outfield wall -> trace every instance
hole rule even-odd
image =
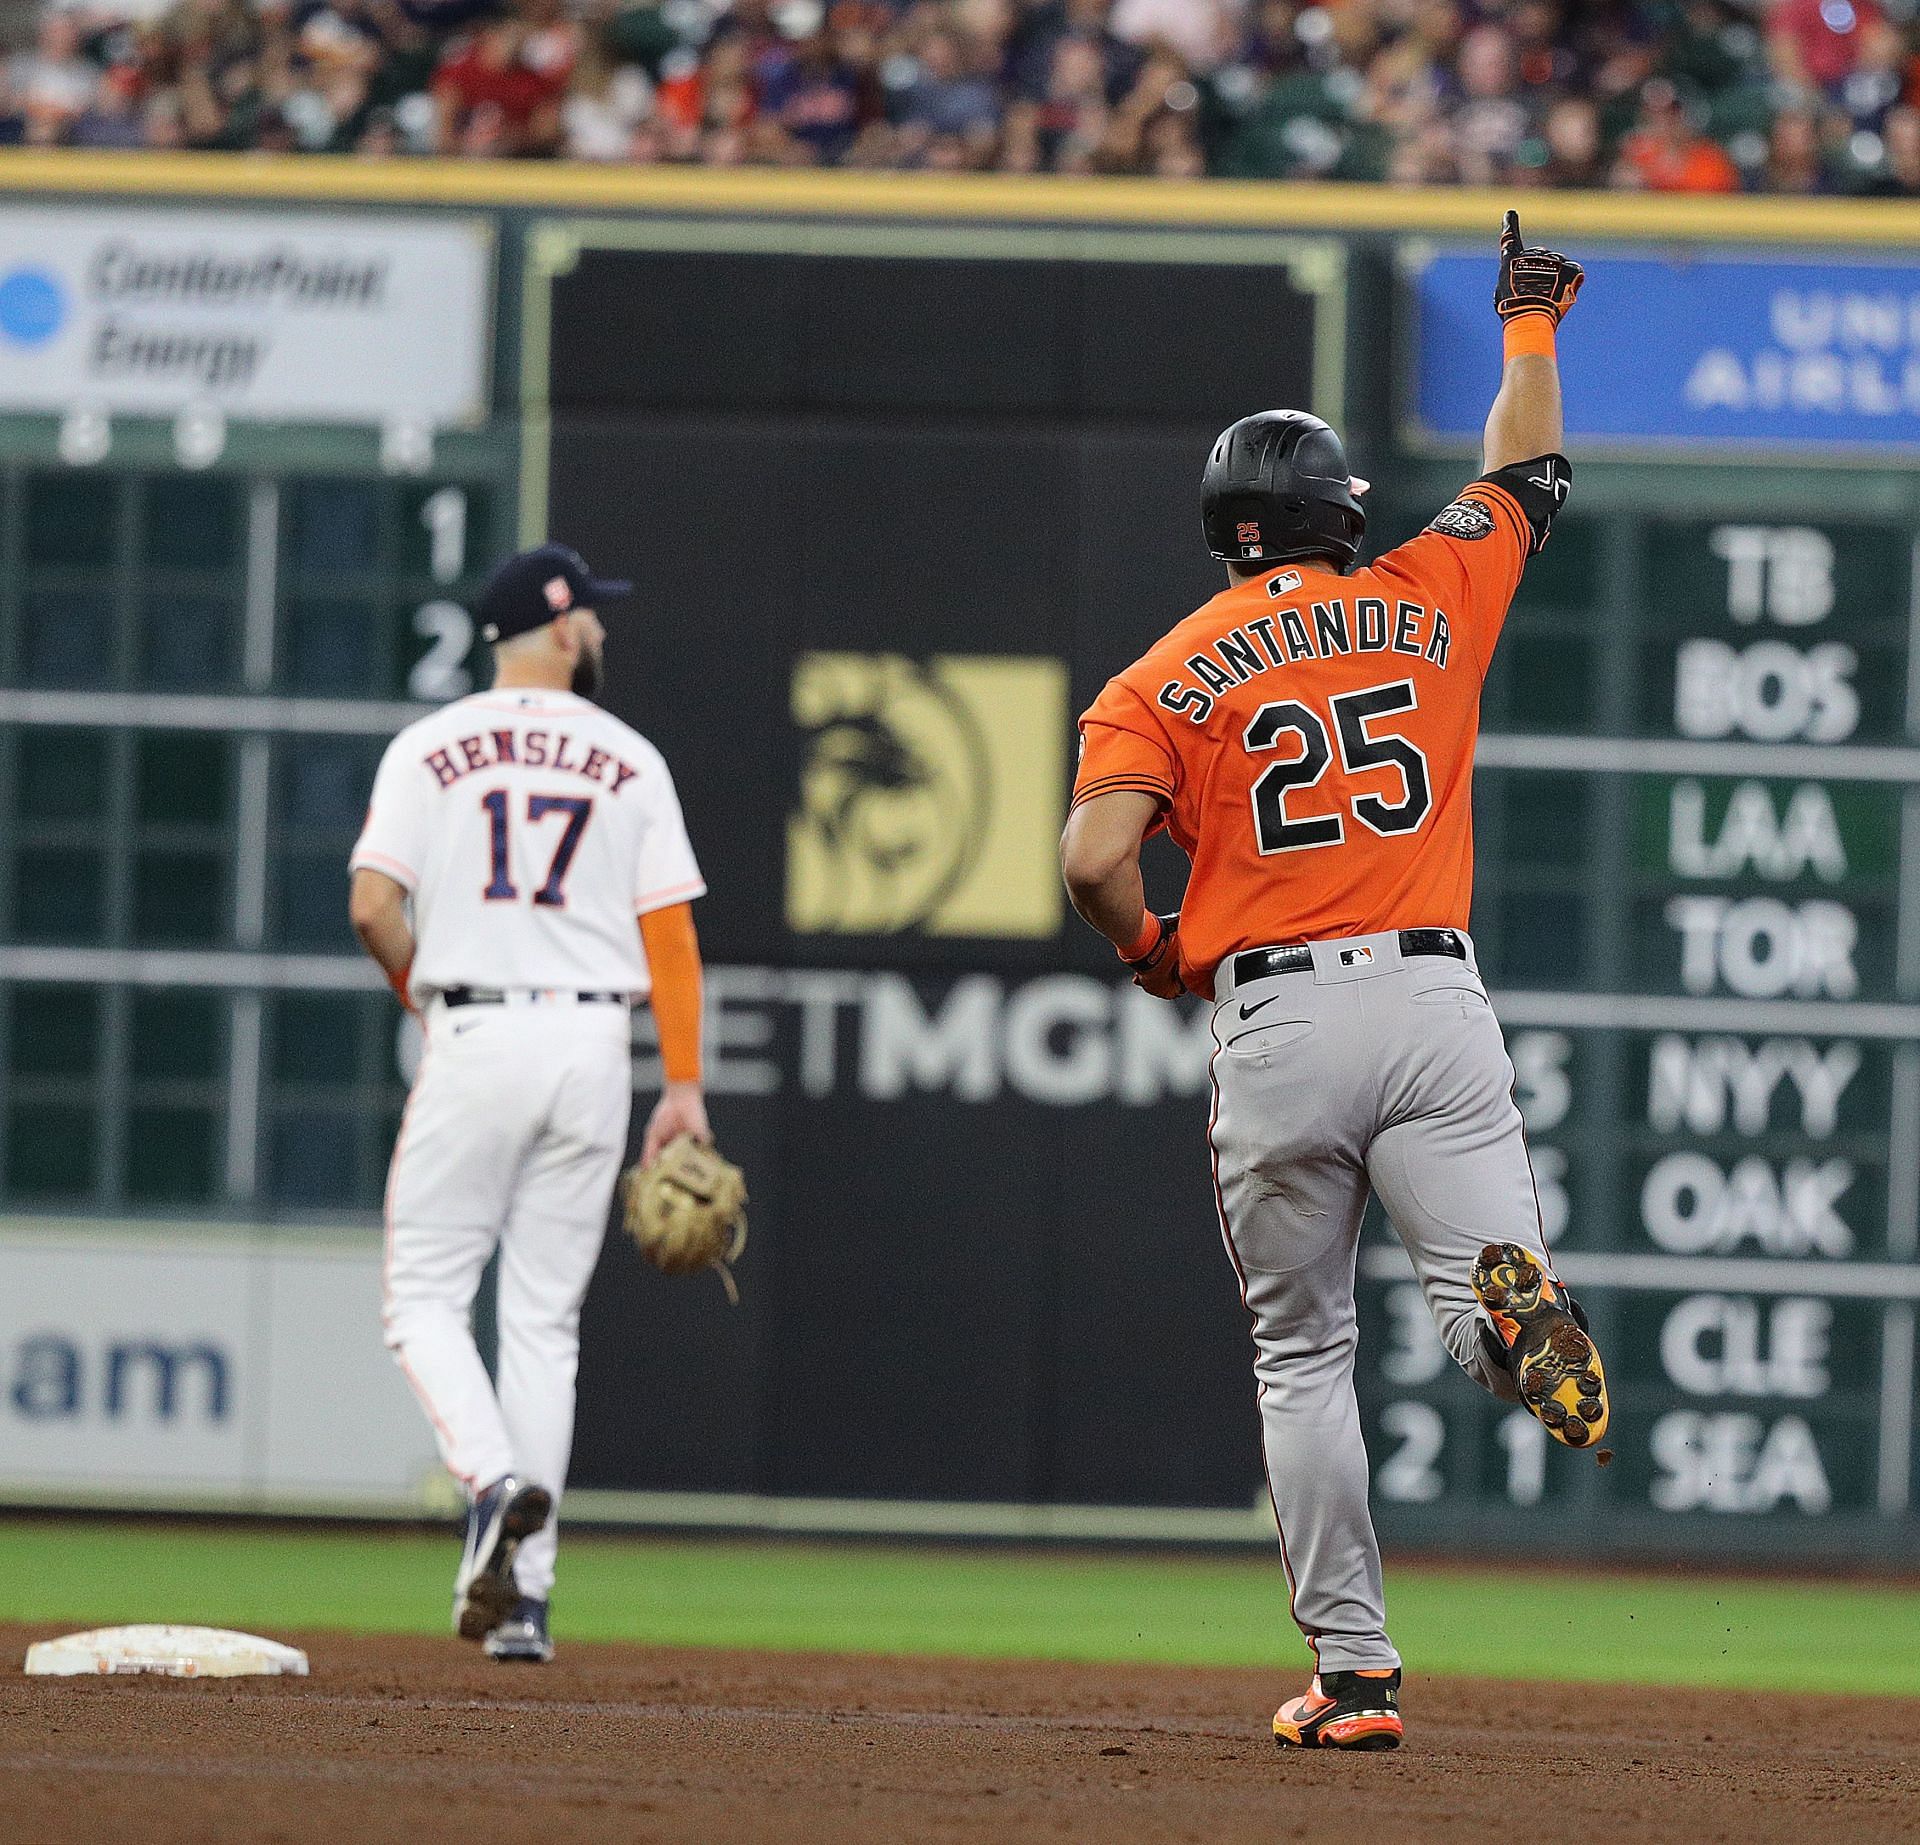
[[[1192,491],[1211,435],[1256,404],[1308,403],[1347,428],[1383,543],[1416,530],[1463,478],[1497,366],[1485,240],[1505,200],[1453,192],[0,156],[0,572],[0,968],[9,1037],[0,1136],[8,1220],[228,1221],[276,1248],[280,1225],[361,1223],[373,1249],[382,1165],[413,1047],[345,934],[339,869],[380,744],[406,716],[475,683],[471,589],[512,538],[551,529],[642,588],[630,636],[616,634],[610,702],[667,750],[707,869],[714,1120],[755,1191],[742,1308],[609,1249],[588,1304],[576,1483],[605,1516],[796,1527],[1259,1539],[1261,1493],[1245,1334],[1205,1175],[1206,1022],[1135,994],[1064,908],[1052,862],[1077,713],[1109,674],[1212,588]],[[1903,263],[1911,206],[1543,197],[1528,224],[1588,260],[1594,278],[1565,342],[1576,495],[1523,592],[1486,693],[1475,933],[1509,1033],[1550,1231],[1606,1342],[1620,1399],[1611,1471],[1561,1455],[1451,1375],[1384,1226],[1371,1224],[1360,1267],[1365,1417],[1384,1529],[1396,1542],[1491,1550],[1576,1524],[1596,1550],[1895,1555],[1912,1537],[1914,1303],[1920,1296],[1920,698],[1914,687],[1920,290]],[[391,1391],[392,1433],[334,1500],[414,1504],[419,1433]],[[252,306],[180,298],[179,262],[225,248],[279,263]],[[61,1497],[14,1423],[0,1426],[0,1493]],[[258,1505],[307,1491],[258,1469],[188,1490]],[[164,1493],[102,1450],[86,1500]],[[339,342],[386,356],[392,392],[359,396]],[[424,262],[438,339],[420,355],[410,267]],[[141,1334],[116,1305],[101,1350]],[[641,1020],[637,1084],[658,1081]]]

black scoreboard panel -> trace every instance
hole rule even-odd
[[[1169,420],[1214,431],[1256,402],[1308,403],[1314,395],[1316,297],[1274,260],[1270,239],[1247,243],[1243,254],[1189,261],[1145,236],[1128,240],[1117,258],[1062,261],[1065,243],[1023,258],[984,235],[951,234],[939,244],[877,232],[803,238],[804,248],[692,251],[677,246],[587,248],[554,285],[550,396],[556,410],[621,415],[730,410],[751,418],[925,415],[979,421],[1028,415],[1063,422]],[[744,512],[752,501],[750,468],[737,481]],[[1259,342],[1234,336],[1249,325],[1263,329]]]
[[[510,536],[511,493],[499,477],[12,466],[0,478],[0,874],[0,1202],[9,1208],[375,1209],[402,1094],[390,997],[307,977],[301,960],[356,953],[344,916],[344,868],[382,747],[409,711],[469,689],[479,665],[466,605],[479,575]],[[189,977],[164,978],[135,957],[178,952]],[[258,956],[276,967],[260,986],[240,958]]]
[[[1645,510],[1567,515],[1529,572],[1487,687],[1477,806],[1476,942],[1506,1025],[1548,1233],[1563,1273],[1591,1309],[1618,1403],[1607,1470],[1550,1445],[1532,1420],[1481,1395],[1447,1361],[1385,1221],[1371,1223],[1361,1271],[1364,1412],[1385,1530],[1405,1543],[1526,1532],[1530,1520],[1591,1507],[1595,1543],[1866,1551],[1898,1540],[1913,1519],[1915,1310],[1920,1288],[1920,752],[1913,749],[1913,530],[1898,523],[1667,515],[1650,492]]]

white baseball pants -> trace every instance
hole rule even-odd
[[[604,1238],[612,1192],[625,1151],[632,1092],[630,1021],[626,1006],[561,997],[536,1002],[428,1008],[426,1049],[397,1139],[387,1190],[384,1316],[386,1340],[433,1426],[443,1460],[471,1495],[510,1473],[562,1495],[573,1437],[580,1309]],[[471,1311],[482,1273],[498,1246],[498,1383],[489,1378],[472,1336]],[[556,1520],[519,1550],[515,1571],[522,1593],[545,1599],[555,1578]]]

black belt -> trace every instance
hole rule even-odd
[[[441,1002],[449,1008],[477,1005],[503,1004],[507,1002],[507,994],[504,990],[459,986],[444,990],[440,995]],[[597,1003],[626,1004],[629,996],[625,993],[594,991],[578,991],[570,996],[579,1003]]]
[[[1276,975],[1312,971],[1313,951],[1307,943],[1248,950],[1233,957],[1232,976],[1235,990],[1251,981]],[[1424,956],[1443,956],[1465,960],[1468,953],[1459,933],[1451,929],[1422,928],[1399,931],[1398,940],[1403,957]]]

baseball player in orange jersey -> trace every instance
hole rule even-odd
[[[1514,212],[1502,228],[1496,308],[1504,324],[1504,374],[1484,432],[1484,472],[1416,538],[1356,568],[1366,517],[1338,435],[1314,416],[1276,410],[1236,422],[1215,446],[1203,477],[1204,531],[1231,584],[1109,683],[1082,719],[1082,757],[1061,856],[1075,908],[1111,941],[1148,993],[1211,995],[1215,1044],[1211,1144],[1222,1229],[1253,1323],[1265,1459],[1295,1617],[1316,1657],[1313,1684],[1274,1716],[1278,1744],[1370,1749],[1398,1746],[1400,1659],[1386,1633],[1380,1558],[1367,1507],[1368,1471],[1354,1390],[1356,1250],[1369,1187],[1381,1197],[1453,1358],[1494,1396],[1523,1403],[1563,1443],[1597,1443],[1609,1418],[1605,1376],[1580,1312],[1550,1271],[1508,1058],[1467,938],[1472,866],[1470,779],[1482,680],[1528,557],[1542,546],[1569,485],[1554,339],[1583,279],[1577,263],[1523,245]],[[1163,826],[1192,862],[1178,918],[1147,913],[1138,858],[1144,838]]]

